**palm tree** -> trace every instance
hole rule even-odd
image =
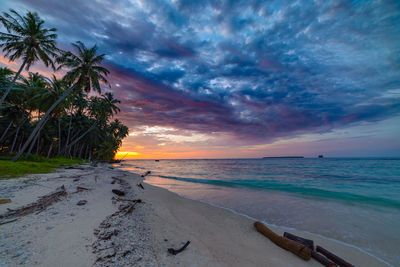
[[[0,68],[0,94],[4,94],[3,90],[5,91],[9,84],[10,84],[11,78],[14,73],[13,71],[6,67],[2,67],[4,68]]]
[[[59,51],[56,45],[56,29],[52,28],[50,29],[44,28],[44,21],[40,19],[37,13],[28,12],[24,17],[11,8],[10,13],[3,12],[3,15],[0,15],[0,21],[7,31],[8,32],[0,32],[0,46],[7,57],[12,61],[22,58],[23,62],[7,89],[0,99],[0,106],[1,106],[24,68],[27,70],[36,62],[40,60],[44,63],[46,67],[51,66],[54,68],[52,58],[56,56]]]
[[[62,101],[74,90],[79,91],[83,90],[87,92],[94,90],[101,93],[100,81],[107,85],[109,84],[106,78],[109,72],[106,68],[99,66],[103,62],[105,54],[97,55],[97,47],[96,45],[89,49],[81,42],[72,45],[77,49],[78,53],[77,55],[70,52],[66,52],[56,61],[60,63],[60,67],[68,67],[69,70],[65,76],[65,80],[72,83],[72,86],[63,93],[58,99],[47,111],[41,119],[19,152],[13,159],[14,162],[19,158],[33,140],[50,114],[57,105]]]
[[[120,108],[116,105],[121,103],[121,101],[119,100],[114,98],[112,93],[108,92],[103,95],[102,96],[105,102],[108,104],[111,115],[115,114],[119,112],[120,112]]]
[[[66,89],[66,84],[65,80],[61,79],[57,79],[55,75],[53,75],[52,79],[48,79],[49,86],[48,90],[45,90],[41,96],[41,97],[47,104],[47,109],[61,96]],[[65,104],[61,105],[61,104],[57,106],[54,112],[58,122],[58,153],[60,156],[61,152],[62,137],[61,128],[61,122],[62,116],[65,112],[65,110],[68,104],[67,102],[62,102]],[[70,102],[72,101],[67,101]]]
[[[11,80],[11,76],[15,73],[13,71],[6,67],[2,67],[1,69],[0,67],[0,84],[7,84]],[[1,89],[6,89],[4,88],[0,88]]]

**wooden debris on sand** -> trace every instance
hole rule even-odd
[[[125,194],[126,193],[122,191],[117,189],[113,189],[112,192],[117,195],[120,196],[124,196]]]
[[[340,266],[347,267],[353,267],[355,266],[349,263],[343,259],[337,256],[325,249],[319,246],[317,246],[316,249],[317,252],[319,252]]]
[[[89,189],[84,187],[78,186],[77,187],[77,192],[86,191],[91,190]]]
[[[11,199],[6,198],[4,199],[0,199],[0,204],[6,204],[11,202]]]
[[[40,197],[37,201],[17,209],[8,209],[8,212],[4,214],[0,215],[0,219],[6,219],[11,217],[20,216],[26,215],[35,212],[40,212],[44,210],[55,202],[59,201],[61,197],[68,195],[65,188],[63,184],[60,188],[59,188],[53,193]]]
[[[302,244],[306,246],[311,250],[314,250],[314,244],[313,240],[303,238],[287,232],[284,232],[283,236],[287,238]]]
[[[2,225],[16,221],[18,220],[16,219],[12,219],[7,221],[1,222],[0,221],[0,225]]]
[[[71,193],[69,194],[74,194],[84,191],[88,191],[93,189],[91,189],[79,186],[77,186],[77,191]]]
[[[309,248],[311,251],[311,257],[318,261],[319,262],[323,265],[327,267],[333,267],[337,266],[336,264],[331,261],[327,258],[320,254],[314,251],[314,244],[313,240],[303,238],[287,232],[286,233],[285,231],[283,236],[294,241],[302,244]]]
[[[140,176],[143,177],[144,177],[150,174],[152,172],[150,171],[146,171],[145,173]]]
[[[143,189],[144,191],[144,188],[141,182],[139,182],[138,181],[137,186]]]
[[[320,254],[314,251],[310,252],[312,253],[312,258],[314,259],[323,265],[327,267],[334,267],[338,266],[327,258]]]
[[[130,205],[126,207],[125,215],[131,213],[137,203],[142,203],[142,200],[140,199],[136,199],[138,200],[133,200],[133,203]]]
[[[257,230],[259,232],[268,238],[274,243],[279,246],[291,252],[301,258],[305,260],[310,260],[311,256],[311,251],[309,248],[302,244],[296,242],[285,237],[282,237],[276,234],[261,222],[256,222],[255,221],[254,226]]]
[[[76,205],[81,206],[86,204],[87,202],[87,200],[81,200],[79,201],[78,201]]]
[[[168,248],[168,252],[173,255],[178,255],[176,254],[180,253],[185,250],[190,243],[190,241],[187,241],[180,249],[176,250],[172,248]]]

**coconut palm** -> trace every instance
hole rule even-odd
[[[18,153],[13,159],[14,162],[19,158],[36,136],[38,132],[42,127],[43,123],[46,121],[53,109],[69,95],[73,90],[90,92],[92,90],[99,92],[101,92],[100,81],[107,85],[109,84],[106,77],[109,73],[108,70],[100,65],[104,59],[104,54],[100,55],[97,55],[97,47],[96,45],[88,49],[82,42],[78,42],[72,45],[77,49],[77,55],[70,52],[66,52],[56,60],[60,63],[60,67],[66,67],[70,69],[65,76],[65,81],[72,83],[72,86],[64,92],[56,102],[48,109],[46,113],[41,119],[32,132],[26,142]]]
[[[2,67],[1,69],[0,67],[0,84],[4,85],[8,83],[11,79],[11,77],[14,73],[13,71],[6,67]],[[0,88],[1,90],[6,88]]]
[[[66,67],[70,69],[67,73],[64,78],[68,81],[73,82],[77,90],[79,91],[83,90],[88,93],[93,90],[101,94],[101,90],[100,81],[109,86],[106,76],[110,73],[106,68],[100,66],[104,59],[105,54],[97,55],[97,46],[95,45],[89,49],[81,42],[79,41],[71,45],[76,49],[78,53],[77,55],[70,52],[66,52],[56,60],[60,64],[58,68]]]
[[[22,59],[22,63],[18,71],[9,85],[7,89],[3,94],[0,100],[0,106],[1,106],[24,68],[27,70],[37,61],[42,61],[47,68],[50,64],[54,69],[53,59],[59,51],[56,45],[56,29],[52,28],[48,29],[44,27],[44,21],[40,19],[37,13],[28,12],[24,17],[11,8],[10,13],[3,12],[0,16],[0,21],[6,30],[8,32],[0,32],[0,46],[7,57],[12,61],[19,59]]]
[[[102,96],[102,97],[107,104],[111,113],[111,115],[115,114],[119,112],[120,112],[120,108],[116,105],[121,103],[121,101],[119,100],[114,98],[112,93],[108,92],[103,95]]]

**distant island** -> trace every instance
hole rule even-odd
[[[284,158],[282,159],[295,158],[304,158],[304,156],[280,156],[278,157],[263,157],[263,159],[280,159]]]

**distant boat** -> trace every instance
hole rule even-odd
[[[263,159],[284,159],[299,158],[304,158],[304,156],[280,156],[278,157],[263,157]]]
[[[159,160],[155,160],[155,162],[159,162]]]
[[[323,158],[323,155],[319,155],[318,158]]]

